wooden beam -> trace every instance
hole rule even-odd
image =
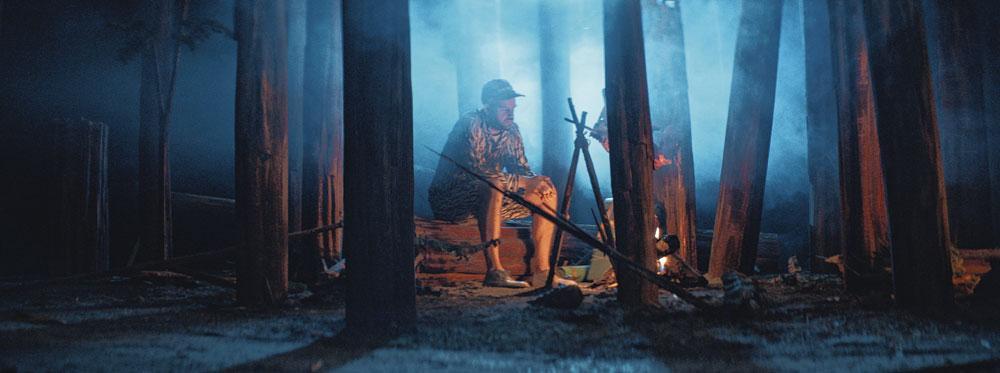
[[[344,185],[345,199],[344,244],[346,259],[350,266],[346,302],[347,334],[363,338],[375,338],[412,330],[416,321],[414,261],[413,181],[413,141],[409,17],[408,0],[343,0],[343,25],[344,91],[352,93],[345,96],[344,107],[345,138],[344,145]]]
[[[649,75],[651,120],[653,124],[654,148],[672,161],[671,165],[664,166],[654,172],[654,198],[664,209],[666,231],[678,237],[681,244],[680,256],[690,265],[698,267],[698,260],[696,246],[696,215],[694,169],[685,49],[680,2],[666,2],[654,0],[643,0],[643,7],[646,59]]]
[[[653,238],[655,216],[652,197],[652,170],[653,148],[647,89],[640,0],[604,0],[604,33],[607,115],[613,197],[614,195],[615,237],[616,246],[626,257],[644,268],[655,272],[656,256]],[[659,288],[632,272],[618,271],[619,286],[618,300],[628,306],[637,306],[645,304],[657,304]]]
[[[287,228],[287,91],[286,80],[287,50],[285,1],[281,0],[238,0],[236,4],[237,71],[235,140],[236,150],[236,213],[242,247],[239,252],[237,270],[238,281],[237,298],[241,304],[256,306],[277,305],[285,299],[288,287],[287,268],[288,233]]]
[[[870,0],[863,3],[877,127],[886,183],[886,191],[892,246],[893,277],[896,302],[902,307],[926,310],[942,309],[954,303],[949,252],[949,230],[939,141],[927,53],[927,47],[921,7],[918,0]]]
[[[302,227],[311,227],[334,224],[342,219],[343,213],[342,191],[343,187],[343,84],[341,8],[339,0],[311,0],[308,5],[306,46],[305,52],[303,114],[303,169],[302,202]],[[296,276],[305,281],[314,281],[323,269],[320,264],[323,257],[332,258],[340,255],[340,237],[338,232],[328,232],[303,241],[301,246],[296,245],[293,266]]]
[[[990,124],[985,117],[983,63],[978,31],[976,7],[970,3],[941,0],[927,0],[928,30],[929,49],[941,144],[942,159],[947,193],[951,238],[957,247],[979,247],[993,245],[994,239],[991,217],[991,186],[989,160],[988,129]]]
[[[752,273],[757,251],[772,126],[783,0],[771,1],[743,1],[742,12],[737,40],[720,185],[708,278],[711,283],[719,283],[721,276],[727,272],[738,270],[748,274]]]
[[[828,10],[825,1],[805,1],[803,5],[803,26],[804,30],[807,108],[807,151],[810,188],[810,243],[808,252],[799,253],[799,262],[808,268],[813,260],[805,259],[817,256],[827,257],[840,254],[841,248],[841,230],[840,183],[838,168],[837,101],[834,73],[833,58],[830,53],[831,33]]]
[[[875,275],[882,265],[875,263],[876,252],[888,249],[888,220],[885,204],[884,184],[875,118],[861,5],[856,0],[830,0],[829,7],[831,37],[830,44],[833,58],[838,122],[840,189],[839,206],[842,213],[840,222],[843,236],[839,250],[845,267],[844,281],[848,291],[861,293],[884,287],[871,282],[880,278]]]

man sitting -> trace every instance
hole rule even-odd
[[[514,118],[517,97],[521,97],[506,80],[497,79],[488,82],[483,86],[481,98],[484,108],[463,115],[454,125],[443,150],[444,154],[489,179],[505,190],[521,194],[528,201],[556,213],[557,191],[548,177],[534,174],[530,169],[525,156],[523,142]],[[436,219],[452,221],[461,221],[473,216],[477,219],[482,242],[498,242],[502,221],[526,217],[533,214],[526,208],[517,204],[442,158],[439,162],[429,192],[429,201]],[[535,249],[531,264],[532,273],[531,286],[543,286],[550,270],[549,258],[553,241],[554,224],[543,218],[533,217],[531,236]],[[485,251],[487,270],[484,282],[486,286],[521,288],[528,287],[528,283],[512,279],[500,261],[499,244],[495,243]],[[573,281],[554,276],[553,285],[575,285]]]

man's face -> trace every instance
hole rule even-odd
[[[514,110],[516,106],[515,98],[500,101],[493,105],[493,110],[495,114],[495,118],[496,122],[506,128],[512,126],[514,123]]]

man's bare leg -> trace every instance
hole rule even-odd
[[[550,265],[549,261],[553,240],[555,225],[546,219],[533,214],[532,219],[531,237],[535,248],[535,252],[531,262],[532,268],[532,273],[544,273],[550,269]],[[556,214],[556,206],[557,196],[555,192],[547,194],[543,197],[536,193],[528,192],[525,197],[529,202],[543,207]]]
[[[500,192],[487,187],[484,191],[486,197],[482,209],[477,219],[482,242],[487,242],[500,238],[500,231],[502,222],[500,214],[502,205],[503,196]],[[499,247],[495,245],[484,250],[485,260],[486,258],[487,271],[496,270],[504,270],[499,255]]]

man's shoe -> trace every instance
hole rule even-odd
[[[531,281],[531,285],[535,287],[541,287],[545,285],[550,271],[543,271],[545,272],[533,273]],[[576,282],[572,280],[564,278],[557,274],[553,277],[552,288],[564,287],[573,286],[579,286]]]
[[[523,281],[518,281],[511,278],[508,272],[504,270],[489,270],[486,274],[483,284],[488,287],[522,288],[527,288],[531,286],[528,283]]]

